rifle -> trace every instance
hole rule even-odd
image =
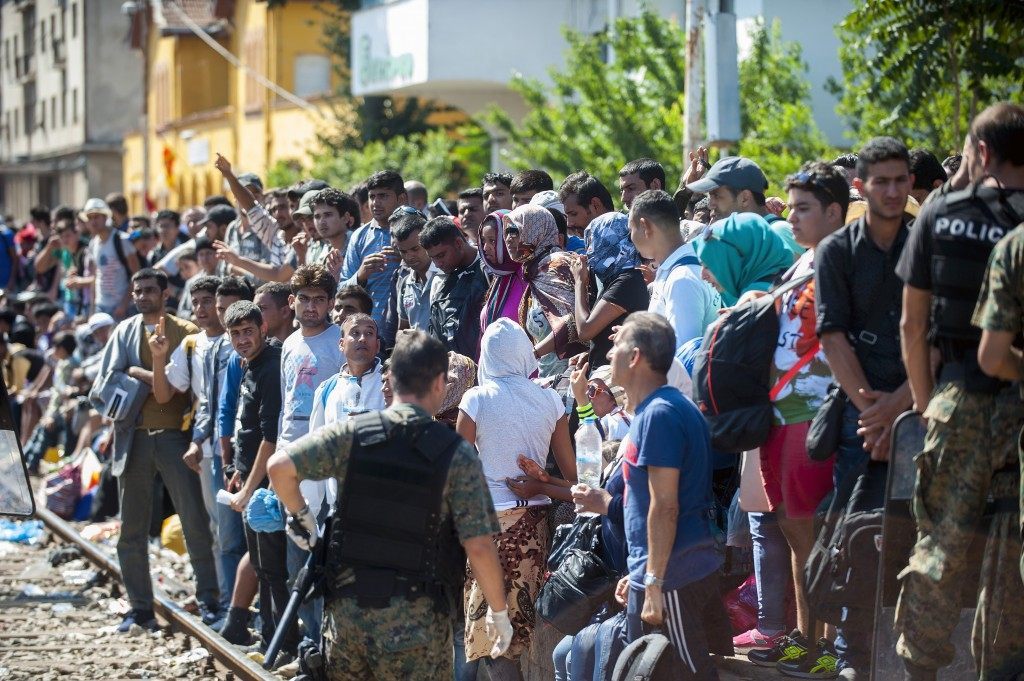
[[[309,554],[304,565],[298,573],[293,583],[289,600],[266,651],[263,665],[264,669],[271,670],[276,662],[285,634],[297,619],[299,606],[307,599],[314,596],[319,589],[323,577],[328,542],[334,517],[333,507],[319,530],[319,539]]]

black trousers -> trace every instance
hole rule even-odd
[[[265,647],[269,645],[287,605],[290,595],[288,580],[287,557],[287,537],[284,531],[266,533],[253,531],[248,523],[244,523],[245,536],[250,559],[259,580],[259,604],[262,623],[261,635]],[[293,656],[296,654],[299,641],[297,618],[289,626],[280,650]]]

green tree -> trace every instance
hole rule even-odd
[[[437,129],[405,136],[394,137],[386,142],[380,140],[368,142],[360,149],[349,148],[335,149],[325,148],[314,156],[308,170],[303,170],[302,165],[294,160],[278,162],[268,174],[268,181],[278,186],[286,186],[303,177],[316,177],[344,190],[364,180],[378,170],[389,168],[399,170],[405,179],[415,179],[423,182],[432,195],[451,196],[470,185],[478,185],[489,164],[489,154],[486,133],[476,125],[466,125],[454,131]]]
[[[830,148],[814,121],[809,104],[810,86],[804,75],[807,65],[802,61],[800,45],[786,42],[781,39],[781,27],[777,21],[769,28],[758,23],[751,31],[752,46],[750,55],[739,64],[739,83],[742,138],[739,143],[738,154],[754,159],[759,164],[771,183],[770,195],[779,195],[781,185],[785,177],[799,168],[803,162],[832,155]]]
[[[613,188],[619,166],[631,159],[643,156],[655,158],[665,166],[670,183],[674,183],[682,171],[682,122],[686,48],[684,32],[675,24],[647,10],[637,17],[618,19],[614,31],[590,36],[567,30],[566,68],[550,71],[551,86],[534,79],[517,78],[511,85],[524,99],[530,110],[521,122],[513,121],[504,111],[492,110],[487,118],[509,138],[505,161],[514,168],[542,167],[557,177],[584,168]],[[741,140],[738,151],[761,164],[774,187],[803,162],[828,153],[828,148],[811,115],[807,101],[809,92],[799,46],[782,42],[779,26],[752,28],[753,51],[740,65]],[[609,65],[604,58],[610,45],[617,58]]]
[[[832,90],[841,97],[838,109],[854,133],[856,143],[880,134],[892,135],[942,154],[961,148],[970,119],[984,107],[996,101],[1019,97],[1024,74],[1024,0],[862,0],[836,29],[841,41],[840,60],[843,66],[843,83],[832,82]]]

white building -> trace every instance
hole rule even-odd
[[[611,17],[637,15],[641,8],[641,0],[363,0],[363,8],[354,13],[352,27],[352,92],[356,95],[400,95],[433,98],[475,115],[493,103],[517,117],[525,112],[525,105],[507,85],[515,73],[546,80],[548,68],[562,66],[567,45],[562,34],[563,25],[587,34],[603,30]],[[828,77],[841,78],[834,27],[851,10],[851,0],[734,0],[741,57],[753,19],[780,20],[783,38],[801,44],[812,92],[811,103],[818,126],[834,144],[843,144],[843,127],[834,110],[837,101],[824,90]],[[687,0],[649,0],[644,4],[683,25]]]
[[[27,219],[29,207],[37,204],[81,206],[88,197],[122,190],[122,141],[125,131],[138,123],[141,110],[141,63],[137,52],[130,51],[127,38],[128,24],[116,0],[0,0],[0,213],[10,213],[18,220]]]

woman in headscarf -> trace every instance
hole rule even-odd
[[[505,226],[502,219],[512,211],[502,209],[488,214],[481,223],[479,232],[478,249],[485,271],[492,277],[492,283],[486,295],[481,313],[481,333],[493,322],[502,317],[518,320],[519,307],[529,287],[522,273],[523,265],[512,258],[505,242]]]
[[[520,679],[517,658],[528,646],[534,623],[533,605],[543,580],[549,541],[547,514],[551,499],[541,494],[523,501],[506,485],[506,480],[520,475],[519,454],[543,468],[550,449],[563,476],[570,481],[576,481],[575,458],[570,440],[567,419],[561,398],[552,390],[540,387],[529,378],[538,368],[533,345],[522,327],[506,317],[489,325],[483,334],[478,386],[468,391],[459,406],[457,430],[462,437],[476,446],[501,528],[496,540],[500,560],[504,570],[510,617],[515,634],[511,646],[503,657],[488,662],[491,679]],[[483,593],[475,580],[470,580],[465,591],[465,649],[467,662],[487,657],[492,644],[487,638],[484,617],[487,609]]]
[[[745,293],[752,291],[767,291],[778,277],[792,266],[793,254],[779,235],[774,232],[763,218],[753,213],[736,213],[714,223],[694,242],[695,250],[704,267],[705,276],[722,294],[723,302],[729,307],[734,306]],[[750,489],[755,490],[761,498],[751,499],[744,493],[744,505],[764,508],[764,512],[747,512],[752,542],[758,598],[758,625],[733,639],[737,645],[748,647],[753,643],[771,646],[777,635],[785,609],[786,589],[784,580],[760,579],[762,575],[777,575],[786,571],[786,564],[790,559],[788,543],[775,514],[768,512],[767,498],[763,496],[764,487],[760,477],[760,462],[756,451],[743,453],[743,478],[752,480]]]
[[[576,326],[574,302],[574,286],[569,264],[577,257],[560,249],[557,225],[551,212],[539,205],[527,204],[518,207],[503,218],[505,244],[511,257],[523,266],[523,275],[529,287],[519,307],[518,321],[535,340],[535,356],[541,358],[541,377],[564,372],[565,362],[557,362],[588,350],[587,344],[579,339]]]
[[[782,238],[775,233],[761,216],[753,213],[735,213],[712,224],[694,243],[696,252],[704,267],[705,276],[722,294],[724,305],[732,307],[746,291],[767,291],[777,277],[793,265],[793,254]]]
[[[459,405],[467,391],[476,384],[477,372],[477,364],[470,358],[454,352],[449,352],[449,367],[447,377],[446,390],[443,402],[434,419],[455,429],[459,410]]]
[[[639,267],[641,259],[630,238],[627,216],[614,212],[599,216],[591,222],[586,231],[586,256],[573,263],[571,269],[575,282],[575,310],[579,339],[593,341],[589,357],[590,366],[595,369],[608,363],[607,355],[612,346],[610,336],[613,327],[622,324],[628,313],[648,309],[650,299],[646,282]],[[601,282],[603,289],[600,296],[596,296],[596,287],[591,275]]]

